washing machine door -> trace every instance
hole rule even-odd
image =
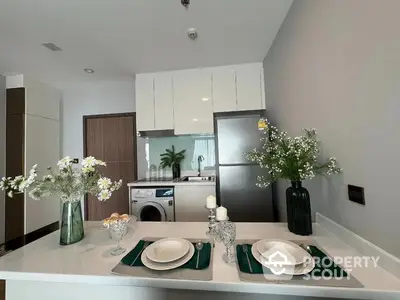
[[[138,213],[138,217],[140,221],[159,221],[161,222],[166,221],[166,213],[164,209],[159,203],[155,202],[146,202],[142,207]]]

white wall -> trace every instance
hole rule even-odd
[[[49,166],[54,167],[61,156],[60,125],[60,108],[61,92],[53,87],[26,77],[25,76],[24,82],[26,97],[25,132],[25,174],[27,174],[34,163],[39,165],[38,175],[41,176],[49,172],[45,169]],[[60,216],[60,201],[58,197],[54,196],[38,201],[34,200],[25,193],[25,234],[36,230],[59,220]]]
[[[63,156],[69,156],[75,158],[79,158],[80,162],[83,157],[83,116],[88,115],[107,114],[129,112],[135,112],[135,106],[134,77],[131,81],[101,81],[94,83],[89,83],[63,91],[62,112],[63,127],[62,130],[62,150]],[[138,154],[139,157],[144,154],[144,143],[140,149],[143,148]]]
[[[23,74],[14,74],[16,75],[12,75],[6,76],[6,87],[7,89],[12,88],[24,87],[24,78]]]
[[[5,99],[6,99],[5,95],[6,91],[6,77],[0,75],[0,179],[5,175],[6,171],[5,167],[6,143],[6,103]],[[0,244],[4,243],[5,239],[5,197],[4,192],[0,191]]]
[[[62,111],[63,129],[63,138],[62,149],[63,156],[69,156],[81,159],[83,158],[83,115],[107,114],[127,112],[135,112],[134,91],[134,80],[131,81],[109,81],[84,84],[81,86],[69,89],[63,91]]]
[[[294,2],[264,62],[268,115],[283,129],[288,130],[290,134],[299,134],[302,127],[314,127],[318,130],[324,157],[336,156],[344,170],[343,175],[328,179],[320,178],[305,183],[311,194],[313,210],[318,211],[397,256],[400,256],[400,242],[398,238],[398,224],[400,205],[398,190],[400,162],[399,158],[400,140],[399,130],[400,126],[400,42],[398,13],[400,9],[400,0],[377,1],[373,0],[303,0]],[[348,200],[347,193],[347,183],[365,187],[366,207],[361,206]],[[279,190],[280,206],[284,208],[284,191],[288,184],[281,181]]]

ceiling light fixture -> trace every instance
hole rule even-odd
[[[197,122],[199,120],[197,118],[193,118],[193,122]]]
[[[204,102],[209,101],[209,98],[205,97],[204,97],[200,99]]]
[[[85,68],[84,71],[89,74],[93,74],[94,72],[94,70],[90,68]]]

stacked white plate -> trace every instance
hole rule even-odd
[[[315,261],[309,253],[298,245],[289,241],[276,239],[265,239],[254,243],[251,249],[252,254],[257,261],[264,266],[271,269],[278,264],[282,269],[282,274],[293,275],[303,275],[308,273],[314,269],[315,265]]]
[[[174,269],[179,267],[183,265],[189,261],[192,257],[195,251],[193,244],[187,240],[180,238],[165,238],[159,240],[155,242],[149,246],[142,252],[141,259],[144,265],[149,269],[161,271]]]

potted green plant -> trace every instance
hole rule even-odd
[[[175,147],[176,146],[172,145],[172,149],[165,149],[166,152],[161,154],[160,156],[161,158],[161,162],[160,166],[163,168],[171,167],[172,168],[173,176],[174,179],[180,177],[180,165],[181,161],[185,158],[184,154],[187,150],[180,150],[182,151],[176,153],[175,151]]]
[[[245,157],[251,161],[256,162],[262,167],[270,170],[263,176],[259,176],[257,184],[260,187],[268,187],[271,183],[281,179],[286,179],[291,181],[291,186],[286,191],[287,215],[288,227],[291,232],[302,235],[310,235],[312,232],[310,197],[308,191],[302,185],[302,181],[306,179],[311,179],[318,175],[329,175],[343,172],[341,168],[337,167],[335,158],[331,157],[325,162],[321,162],[319,155],[319,143],[316,137],[317,134],[315,129],[303,129],[306,135],[294,137],[288,136],[287,132],[279,130],[273,126],[265,119],[259,120],[259,127],[265,135],[262,150],[256,149],[249,153],[245,153]]]

